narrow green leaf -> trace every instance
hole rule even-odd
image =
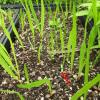
[[[24,71],[26,80],[29,84],[29,77],[28,70],[26,64],[24,64]]]
[[[43,80],[39,80],[31,83],[22,84],[18,84],[17,87],[26,89],[30,89],[34,87],[38,87],[44,84],[47,84],[49,88],[50,93],[51,91],[51,84],[49,79],[41,79]]]
[[[1,90],[0,88],[0,92],[6,94],[15,94],[19,96],[20,100],[26,100],[24,98],[20,93],[13,90]]]
[[[71,100],[78,100],[79,97],[85,93],[93,86],[99,82],[100,82],[100,74],[98,74],[94,79],[89,82],[83,87],[79,90],[72,96]]]
[[[13,20],[11,11],[9,9],[8,16],[9,20],[11,25],[12,25],[12,30],[13,28],[14,33],[21,45],[23,48],[23,45],[22,40],[21,40],[18,32],[16,28]]]

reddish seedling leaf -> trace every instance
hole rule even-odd
[[[64,71],[60,73],[61,78],[62,77],[66,84],[67,85],[69,86],[71,83],[71,79],[70,81],[69,76],[67,72]]]

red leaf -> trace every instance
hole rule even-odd
[[[60,73],[60,75],[63,79],[65,81],[66,85],[70,85],[71,84],[71,80],[69,79],[68,74],[68,73],[64,71]]]

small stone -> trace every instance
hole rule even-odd
[[[53,79],[54,78],[50,78],[48,79],[52,81]]]
[[[68,61],[68,64],[70,64],[70,61]]]
[[[13,83],[16,83],[16,81],[13,81]],[[21,80],[18,81],[21,82]]]
[[[70,87],[70,90],[72,90],[72,87]]]
[[[40,95],[42,98],[43,94],[43,93],[41,93]]]
[[[30,73],[31,76],[35,76],[35,72],[33,71],[34,72]]]
[[[78,63],[74,63],[74,66],[78,65],[76,64]]]
[[[24,79],[26,78],[22,77],[22,81],[26,80]]]
[[[98,91],[95,91],[96,94],[98,94]]]
[[[9,88],[12,88],[14,86],[11,84],[9,84]]]
[[[76,79],[77,79],[77,75],[73,75],[73,78]]]
[[[91,91],[93,90],[88,90],[89,93],[93,92]]]
[[[77,84],[77,89],[79,89],[79,86]]]
[[[41,75],[45,75],[45,72],[43,71],[42,70]]]
[[[29,94],[26,92],[23,94],[26,96]]]
[[[4,35],[3,34],[3,32],[0,32],[0,36]]]
[[[56,93],[56,90],[53,90],[51,94],[52,95]]]
[[[2,85],[8,84],[7,83],[6,78],[2,83]]]
[[[40,63],[43,67],[44,63],[42,60]]]
[[[38,76],[38,80],[41,80],[43,78],[39,77]]]
[[[55,70],[52,70],[52,72],[55,72]]]
[[[41,97],[41,100],[44,100],[44,97]]]
[[[58,84],[56,83],[55,81],[54,85]]]
[[[44,97],[49,98],[50,98],[50,94],[48,94]]]

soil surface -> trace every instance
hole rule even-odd
[[[84,73],[79,79],[78,76],[78,68],[79,54],[80,46],[82,42],[84,29],[81,24],[81,22],[79,19],[77,22],[78,27],[77,30],[78,34],[77,43],[77,47],[74,64],[73,69],[73,71],[70,70],[70,61],[68,61],[66,60],[63,66],[64,68],[64,72],[66,72],[68,76],[68,80],[70,80],[70,83],[68,84],[67,85],[61,76],[61,68],[60,68],[63,61],[63,56],[60,49],[59,48],[60,44],[60,40],[58,39],[58,44],[56,45],[57,51],[55,54],[53,59],[51,59],[51,57],[49,53],[50,49],[49,43],[48,41],[50,37],[50,27],[48,23],[48,20],[49,16],[46,17],[45,25],[43,43],[43,49],[41,53],[41,60],[39,65],[38,61],[37,52],[40,41],[39,32],[36,28],[35,31],[35,49],[33,50],[30,44],[29,39],[32,43],[32,35],[30,29],[29,31],[29,26],[26,21],[25,27],[24,31],[19,31],[21,38],[24,44],[24,49],[22,49],[17,39],[15,42],[15,47],[17,59],[19,66],[21,74],[21,82],[23,83],[26,81],[24,75],[24,64],[26,64],[28,69],[30,80],[30,82],[43,79],[46,77],[50,79],[52,86],[52,96],[50,93],[47,85],[43,85],[37,88],[27,89],[21,89],[16,86],[19,82],[10,77],[0,66],[0,89],[5,89],[14,90],[20,92],[25,98],[25,100],[70,100],[70,99],[74,93],[76,93],[84,84]],[[99,100],[100,98],[100,88],[97,86],[99,85],[96,85],[92,87],[88,92],[87,100]],[[69,33],[69,32],[71,29],[72,23],[71,18],[67,18],[65,22],[66,28],[65,34],[66,38],[64,38],[67,44]],[[97,64],[97,65],[92,68],[91,69],[89,75],[89,80],[93,79],[99,72],[100,74],[100,63]],[[15,94],[0,94],[0,100],[19,100],[19,96],[18,98]],[[59,38],[59,32],[57,32],[53,31],[54,29],[51,30],[58,36],[57,38]],[[58,18],[63,19],[61,15],[61,13],[58,17]],[[12,57],[12,59],[14,63],[12,52],[11,54],[10,54]],[[83,96],[81,96],[80,100],[83,100]],[[64,30],[64,27],[61,28]],[[96,57],[92,58],[95,59],[95,58]],[[95,53],[91,54],[92,55]]]

